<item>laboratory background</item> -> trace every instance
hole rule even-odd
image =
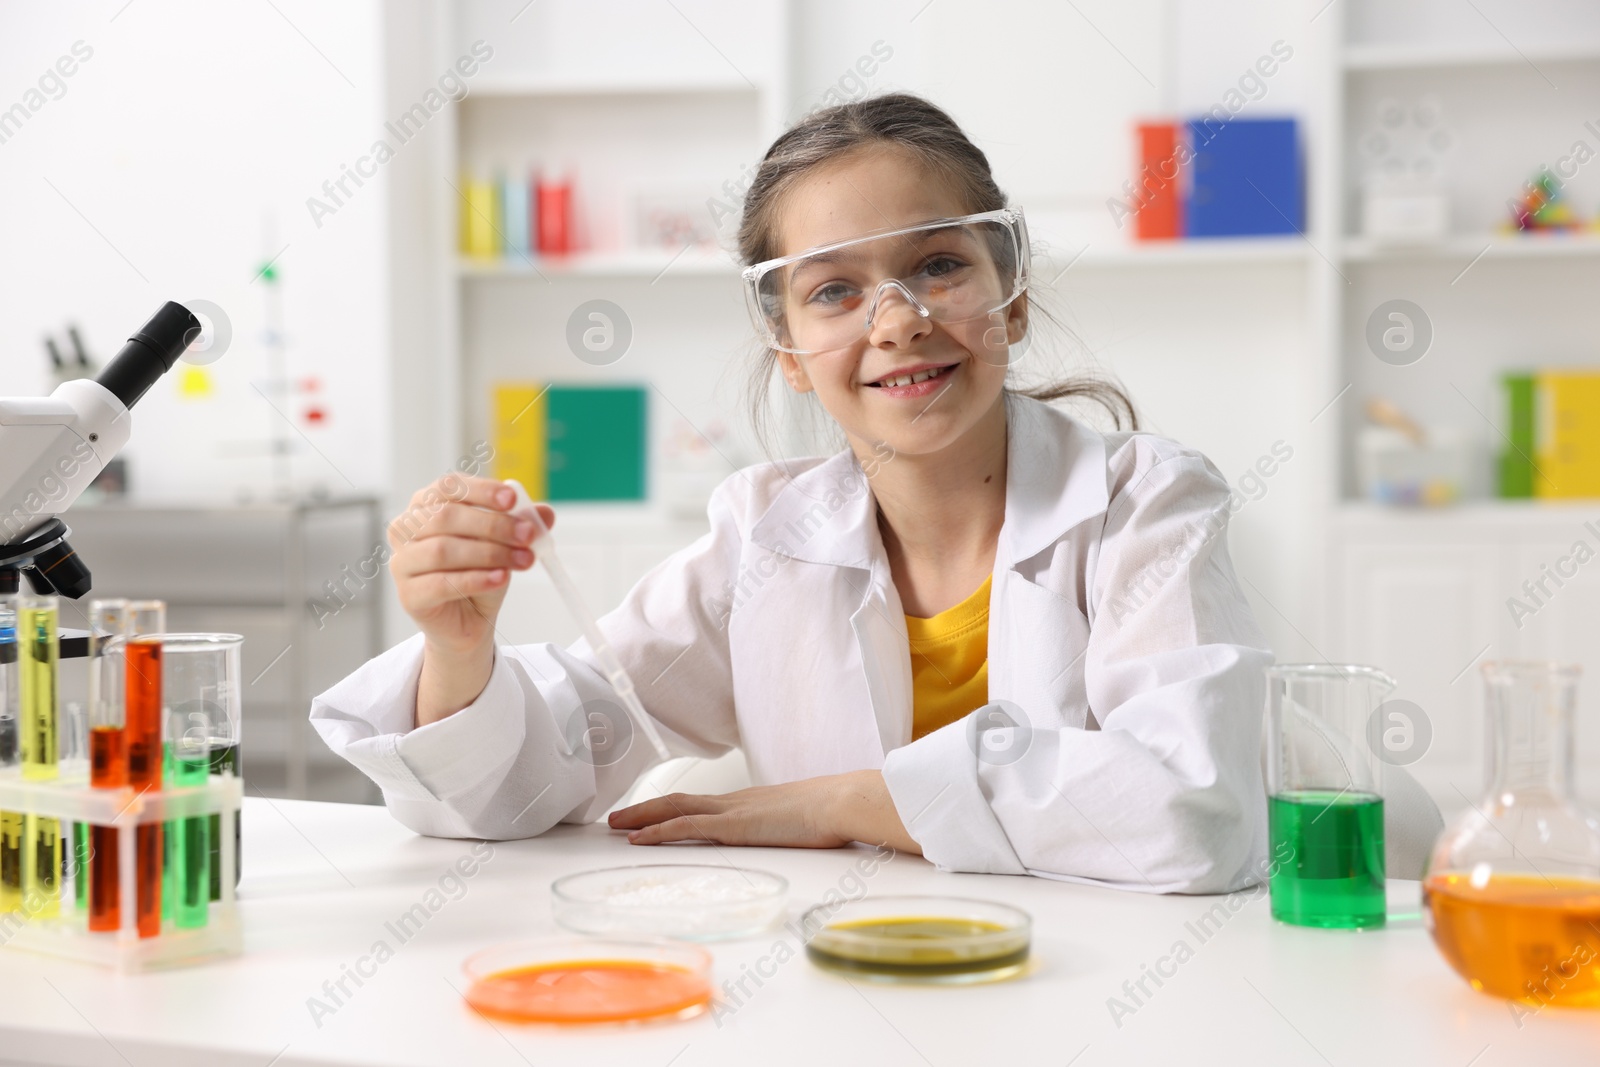
[[[0,53],[15,76],[0,183],[11,207],[0,323],[7,395],[40,395],[110,353],[167,298],[200,308],[214,335],[142,399],[117,477],[69,512],[75,543],[101,589],[169,601],[174,627],[246,635],[244,712],[252,781],[272,796],[376,801],[375,789],[317,742],[304,713],[310,697],[412,630],[390,594],[383,529],[418,489],[452,469],[543,481],[559,510],[566,560],[601,610],[704,529],[709,491],[738,466],[806,452],[814,419],[779,411],[777,439],[750,432],[746,383],[755,348],[729,250],[743,194],[763,148],[807,110],[901,88],[928,95],[972,132],[1036,243],[1035,291],[1063,327],[1023,358],[1052,371],[1099,371],[1125,384],[1146,428],[1202,449],[1239,495],[1228,542],[1253,609],[1280,660],[1376,662],[1433,734],[1413,771],[1446,810],[1472,796],[1482,756],[1475,665],[1486,657],[1545,655],[1600,667],[1591,621],[1600,616],[1600,349],[1588,292],[1600,281],[1600,13],[1581,2],[14,6]],[[1238,159],[1219,160],[1232,199],[1183,227],[1179,183],[1161,179],[1160,152],[1187,123],[1276,119]],[[569,641],[579,633],[538,574],[514,587],[498,626],[504,642]],[[1541,439],[1533,406],[1550,421],[1572,419],[1562,472],[1534,481]],[[1579,734],[1585,761],[1600,757],[1600,715],[1590,701]],[[978,27],[1000,66],[968,61]],[[36,111],[23,98],[53,72]]]
[[[747,375],[758,351],[732,250],[744,192],[768,143],[811,110],[893,91],[920,93],[947,110],[987,155],[1010,202],[1024,208],[1033,248],[1031,296],[1052,318],[1017,361],[1023,381],[1082,371],[1122,384],[1146,429],[1202,450],[1233,488],[1226,541],[1242,588],[1279,662],[1371,664],[1389,676],[1387,745],[1450,822],[1481,796],[1486,759],[1483,662],[1531,657],[1579,665],[1574,789],[1592,804],[1600,799],[1600,11],[1590,0],[608,0],[108,1],[0,4],[0,398],[44,397],[68,380],[93,376],[167,300],[191,309],[205,331],[133,407],[127,446],[61,518],[97,595],[163,600],[166,630],[241,634],[239,749],[246,797],[380,805],[377,787],[323,744],[306,718],[312,697],[415,630],[392,592],[385,528],[420,488],[450,471],[519,480],[556,507],[562,558],[587,603],[607,612],[646,572],[705,533],[711,491],[740,466],[838,448],[811,408],[776,390],[766,401],[770,434],[752,429]],[[575,641],[581,628],[542,569],[517,576],[497,625],[501,642]],[[739,755],[655,769],[651,778],[720,792],[747,781]],[[62,658],[62,710],[90,699],[84,674]],[[63,632],[89,628],[87,597],[60,601]]]

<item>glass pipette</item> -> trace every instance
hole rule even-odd
[[[652,719],[642,706],[631,680],[557,554],[552,534],[525,488],[513,478],[504,481],[518,496],[509,514],[528,517],[537,529],[531,548],[551,579],[571,614],[580,625],[602,670],[626,709],[635,726],[649,741],[662,760],[672,759]]]

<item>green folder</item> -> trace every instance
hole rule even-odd
[[[641,386],[597,386],[555,385],[547,393],[547,462],[549,501],[644,501],[647,495],[646,458],[648,427],[646,388]]]
[[[1536,450],[1535,379],[1533,373],[1509,373],[1502,376],[1507,406],[1505,436],[1509,443],[1499,456],[1498,496],[1511,499],[1532,498],[1534,494],[1534,470],[1532,458]]]

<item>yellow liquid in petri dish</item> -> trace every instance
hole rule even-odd
[[[695,1013],[711,1000],[709,978],[683,967],[649,961],[605,959],[560,961],[498,971],[475,981],[466,994],[467,1003],[486,1016],[520,1022],[571,1023],[610,1023],[680,1017]]]
[[[823,927],[807,945],[807,956],[818,966],[836,973],[913,980],[994,980],[1019,974],[1028,960],[1030,941],[1028,932],[985,920],[926,916],[904,916],[843,922]]]

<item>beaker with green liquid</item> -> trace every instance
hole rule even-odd
[[[170,711],[183,717],[184,725],[179,732],[197,737],[203,724],[209,755],[209,775],[242,777],[240,754],[243,687],[241,661],[243,636],[232,633],[171,633],[163,638],[165,700]],[[206,842],[208,846],[208,899],[214,901],[222,900],[222,816],[207,816]],[[231,833],[234,840],[234,886],[239,880],[241,842],[239,823],[235,817]],[[195,767],[177,766],[176,773],[187,776],[195,775]]]
[[[1273,865],[1269,880],[1273,917],[1289,924],[1329,928],[1363,928],[1381,926],[1385,920],[1386,898],[1384,804],[1381,793],[1381,762],[1365,737],[1370,714],[1397,685],[1389,676],[1372,667],[1338,664],[1289,664],[1267,668],[1267,783],[1270,844]]]

